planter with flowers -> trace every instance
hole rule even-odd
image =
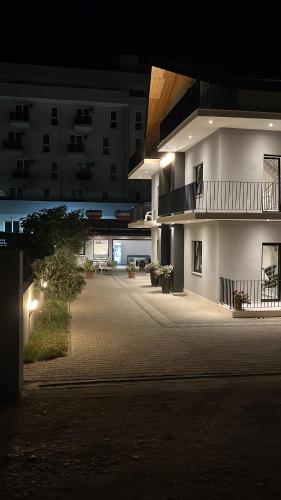
[[[159,268],[160,273],[160,276],[162,288],[162,293],[170,293],[172,287],[172,283],[173,273],[174,266],[170,265],[164,265]]]
[[[243,291],[238,290],[234,290],[233,299],[234,309],[237,311],[241,311],[242,309],[242,304],[245,303],[249,302],[249,298],[248,294]]]
[[[156,272],[160,269],[160,265],[152,262],[145,265],[145,271],[146,273],[150,273],[151,285],[155,287],[156,286],[160,286],[159,283],[159,273]]]
[[[93,261],[87,258],[87,260],[86,258],[83,265],[84,273],[84,277],[88,279],[89,279],[93,278],[94,268]]]
[[[134,264],[133,263],[129,263],[127,266],[128,278],[135,278],[136,268]]]

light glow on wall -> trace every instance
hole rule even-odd
[[[46,289],[48,285],[47,281],[43,281],[42,284],[42,288]]]
[[[169,153],[162,158],[161,158],[160,162],[160,166],[163,168],[170,164],[170,163],[174,161],[175,155],[174,153]]]
[[[37,309],[37,308],[39,304],[38,300],[36,299],[32,300],[31,300],[28,305],[28,308],[30,312],[31,312]]]

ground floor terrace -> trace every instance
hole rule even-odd
[[[233,309],[235,290],[242,291],[246,293],[246,299],[243,305],[244,310],[252,314],[260,310],[269,314],[281,314],[281,282],[280,278],[281,246],[281,222],[272,220],[206,220],[202,221],[169,224],[162,224],[161,228],[152,228],[152,260],[159,261],[163,264],[170,263],[174,265],[174,290],[178,292],[183,290],[190,291],[217,303],[223,304],[227,307]]]
[[[95,275],[93,279],[87,280],[87,285],[81,296],[72,304],[71,311],[72,316],[70,333],[69,352],[67,357],[45,362],[37,362],[25,366],[25,382],[47,386],[54,384],[72,384],[124,379],[147,378],[162,378],[259,374],[280,372],[281,360],[281,320],[277,318],[256,319],[232,318],[227,309],[189,292],[185,295],[162,294],[159,287],[151,288],[149,275],[138,272],[135,279],[129,279],[126,273],[118,272],[114,275]]]

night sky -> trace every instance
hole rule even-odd
[[[270,26],[265,9],[261,10],[256,3],[255,12],[247,13],[245,6],[238,3],[228,2],[222,7],[216,9],[213,4],[207,7],[200,3],[197,8],[189,4],[183,9],[180,3],[172,2],[169,8],[167,3],[152,6],[145,2],[132,2],[129,7],[114,3],[112,8],[109,2],[81,1],[77,3],[58,2],[26,2],[16,6],[11,4],[1,5],[0,60],[13,62],[95,68],[115,68],[120,53],[137,53],[144,63],[163,65],[182,72],[193,72],[194,76],[208,74],[219,75],[223,74],[244,77],[270,79],[281,79],[280,30],[273,15]]]

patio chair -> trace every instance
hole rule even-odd
[[[279,279],[279,274],[277,273],[276,272],[277,265],[270,265],[272,266],[268,266],[265,268],[263,270],[265,274],[268,279],[265,279],[263,285],[264,288],[272,288],[278,286],[280,278]]]

